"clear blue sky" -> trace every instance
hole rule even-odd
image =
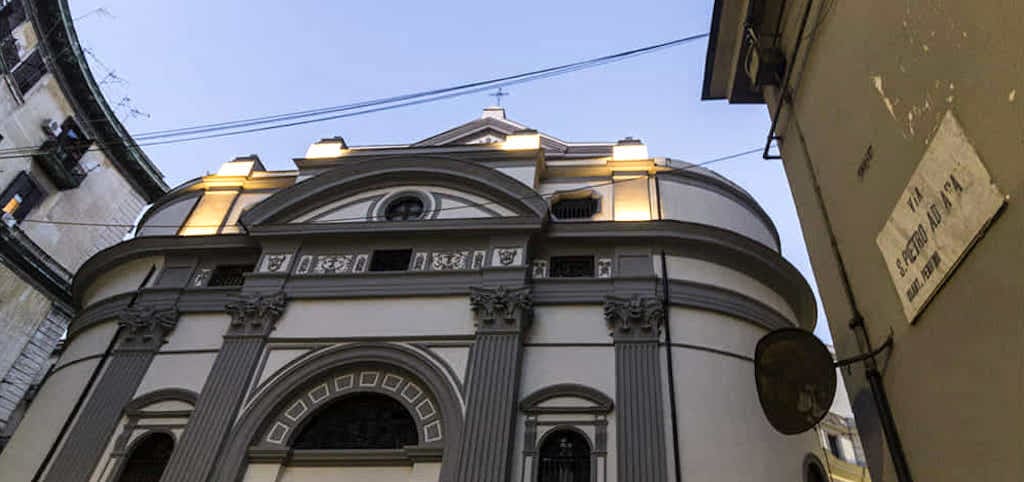
[[[119,116],[132,133],[144,132],[346,103],[481,80],[598,56],[708,31],[713,0],[636,0],[628,2],[582,0],[497,2],[355,1],[180,0],[173,2],[118,0],[73,0],[81,44],[96,56],[90,62],[98,81],[112,70],[127,83],[107,82],[101,85],[112,106],[129,97],[131,106],[150,117],[128,115],[128,108],[118,108]],[[765,107],[699,101],[707,41],[700,41],[619,63],[510,88],[504,102],[510,118],[569,141],[613,141],[628,135],[643,138],[652,154],[696,162],[762,146],[769,122]],[[291,159],[303,155],[308,144],[320,138],[341,134],[352,146],[415,141],[476,117],[494,98],[476,95],[359,117],[233,137],[146,148],[171,186],[213,170],[234,156],[257,153],[270,169],[291,169]],[[715,164],[713,168],[750,191],[777,223],[785,256],[814,283],[793,202],[780,161],[764,161],[757,154]],[[816,334],[830,340],[821,309]]]

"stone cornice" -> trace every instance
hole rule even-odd
[[[641,297],[637,293],[628,298],[615,296],[606,297],[604,307],[604,317],[612,331],[613,338],[617,341],[657,341],[660,334],[661,327],[665,320],[665,312],[661,302],[654,297]]]

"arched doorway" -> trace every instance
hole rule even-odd
[[[398,402],[391,397],[375,393],[362,393],[338,399],[314,414],[297,436],[292,448],[299,449],[399,449],[405,446],[417,445],[418,440],[416,423],[410,413]]]
[[[591,449],[590,445],[584,436],[575,430],[560,429],[549,434],[540,447],[537,482],[590,482],[591,462]]]
[[[117,482],[159,482],[169,460],[174,447],[174,440],[172,436],[166,433],[157,432],[145,435],[135,445],[128,456]]]

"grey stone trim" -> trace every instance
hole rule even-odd
[[[199,396],[193,391],[180,388],[169,388],[153,391],[137,397],[127,404],[124,409],[125,413],[129,415],[141,411],[147,406],[162,401],[173,400],[184,401],[194,406]]]
[[[681,280],[670,280],[669,297],[670,305],[700,308],[721,313],[750,321],[770,330],[796,326],[793,322],[774,308],[758,300],[737,292],[716,286]]]
[[[520,410],[528,414],[547,413],[593,413],[608,414],[612,409],[614,404],[611,398],[594,388],[578,384],[564,383],[542,388],[525,397],[520,403]],[[582,398],[594,403],[595,407],[541,407],[540,404],[549,399],[556,397],[566,397],[566,396]]]
[[[616,340],[615,352],[616,370],[615,376],[617,408],[616,425],[617,455],[617,481],[664,482],[668,480],[663,408],[662,403],[659,346],[656,341],[626,342]]]
[[[224,307],[232,319],[223,343],[204,385],[193,414],[182,436],[182,440],[172,455],[161,480],[175,482],[184,481],[201,482],[206,480],[216,462],[219,451],[227,435],[263,350],[264,341],[285,309],[286,299],[282,291],[271,295],[249,295]]]
[[[158,307],[147,305],[128,306],[122,311],[118,324],[120,331],[120,339],[113,353],[128,351],[139,351],[150,352],[158,350],[165,338],[176,326],[179,314],[175,307]]]
[[[627,341],[655,341],[659,339],[661,327],[665,320],[665,313],[662,302],[652,297],[641,297],[637,293],[628,298],[613,296],[606,297],[604,308],[604,316],[612,331],[612,336],[616,343]]]
[[[654,177],[697,187],[714,192],[728,198],[744,207],[758,218],[770,232],[775,242],[776,249],[781,249],[781,241],[776,226],[769,216],[755,199],[746,191],[726,179],[708,175],[695,169],[678,169],[673,171],[659,172]]]
[[[251,462],[263,462],[284,464],[292,466],[411,466],[418,462],[441,462],[443,450],[439,447],[407,446],[400,449],[338,450],[297,450],[265,449],[249,448],[248,457]]]
[[[484,481],[503,482],[508,479],[514,430],[516,400],[518,393],[522,354],[521,335],[516,332],[492,333],[480,332],[471,351],[468,367],[466,421],[466,429],[461,445],[458,470],[453,479],[441,478],[461,482],[475,482]]]
[[[445,373],[426,357],[413,349],[390,343],[367,343],[357,342],[323,350],[306,357],[301,363],[294,365],[276,378],[275,382],[266,387],[238,419],[218,460],[217,466],[210,480],[229,482],[238,481],[244,472],[248,448],[252,445],[258,433],[263,433],[272,415],[282,408],[280,402],[307,385],[309,381],[345,366],[375,364],[391,365],[410,373],[423,382],[424,388],[434,395],[448,432],[445,438],[440,480],[452,481],[452,471],[458,464],[458,452],[463,429],[462,402],[454,388],[449,382]]]
[[[715,348],[697,345],[681,343],[672,343],[671,348],[681,348],[702,351],[730,357],[752,363],[755,361],[753,357]]]
[[[776,252],[760,243],[728,230],[701,224],[667,220],[663,221],[631,222],[553,223],[549,225],[546,234],[547,239],[580,242],[635,241],[650,244],[655,243],[665,247],[669,254],[695,258],[712,262],[743,272],[777,291],[793,309],[802,327],[809,329],[813,328],[817,315],[815,299],[809,285],[797,269]]]
[[[75,275],[72,286],[75,305],[81,306],[84,292],[98,276],[107,272],[112,268],[130,260],[151,255],[169,256],[179,254],[185,254],[194,256],[231,254],[232,255],[251,254],[253,259],[257,258],[260,250],[259,244],[248,235],[194,236],[189,237],[165,236],[140,237],[114,245],[99,252],[86,261]]]
[[[370,188],[428,183],[449,186],[491,199],[517,211],[524,217],[543,221],[547,215],[547,203],[536,191],[515,179],[492,168],[442,155],[414,155],[404,154],[363,160],[353,160],[340,165],[322,174],[282,190],[254,206],[242,216],[242,223],[250,228],[251,232],[261,231],[261,225],[285,222],[297,215],[320,206],[344,193],[349,193]]]
[[[94,390],[78,415],[57,455],[53,461],[43,480],[55,482],[87,482],[91,475],[115,429],[123,409],[130,400],[149,367],[153,357],[153,351],[132,350],[113,353]]]
[[[436,233],[440,234],[457,232],[461,234],[486,234],[502,232],[537,231],[542,225],[541,219],[531,216],[507,216],[492,218],[438,219],[405,221],[371,221],[365,222],[272,224],[254,225],[249,228],[249,233],[254,236],[286,236],[345,235],[362,237],[386,233]]]

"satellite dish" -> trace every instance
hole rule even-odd
[[[760,339],[755,350],[755,378],[760,404],[770,424],[781,433],[791,435],[804,432],[812,428],[828,413],[835,395],[837,380],[833,358],[826,346],[811,333],[798,328],[784,328],[769,333]]]

